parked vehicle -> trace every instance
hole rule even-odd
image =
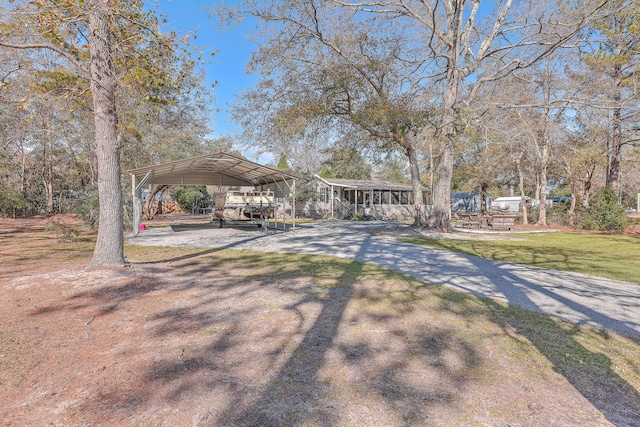
[[[570,195],[566,195],[564,196],[556,196],[551,199],[552,202],[557,203],[566,203],[572,200]]]

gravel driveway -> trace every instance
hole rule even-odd
[[[144,245],[247,249],[269,252],[283,252],[330,255],[365,262],[371,262],[415,277],[430,283],[443,285],[482,297],[490,297],[529,309],[560,317],[576,323],[614,330],[626,335],[640,335],[640,285],[580,274],[545,269],[498,261],[398,242],[391,238],[375,235],[375,230],[390,227],[389,223],[371,222],[325,221],[297,226],[295,231],[263,230],[252,227],[216,228],[212,226],[188,225],[149,229],[126,239],[127,243]]]

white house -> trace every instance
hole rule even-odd
[[[296,210],[298,215],[314,218],[324,218],[351,219],[357,216],[366,219],[391,220],[405,220],[412,219],[415,215],[413,189],[410,184],[402,184],[385,181],[365,180],[352,180],[329,178],[325,178],[315,175],[317,186],[317,193],[315,199],[305,202],[299,203]],[[427,200],[425,191],[423,200]]]

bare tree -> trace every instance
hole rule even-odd
[[[334,128],[355,126],[365,131],[373,141],[389,141],[405,154],[410,166],[416,212],[415,224],[426,223],[427,215],[423,200],[419,164],[419,133],[425,126],[430,109],[418,105],[423,98],[424,87],[416,80],[409,67],[411,63],[402,57],[408,54],[406,47],[411,42],[404,33],[393,28],[392,23],[370,19],[356,19],[342,8],[325,0],[283,1],[264,3],[245,2],[243,11],[262,20],[269,25],[262,34],[261,44],[250,65],[250,69],[259,71],[263,77],[256,87],[244,94],[234,113],[252,140],[276,141],[300,140],[306,133],[310,125],[317,127],[319,122]]]
[[[563,132],[563,126],[566,122],[566,114],[570,107],[569,100],[574,98],[575,93],[567,90],[567,83],[562,73],[565,64],[547,57],[540,66],[532,66],[525,75],[521,74],[516,77],[524,83],[522,89],[530,103],[518,106],[517,110],[520,120],[522,129],[529,135],[530,148],[535,157],[537,164],[539,204],[539,213],[537,225],[546,226],[548,175],[548,171],[552,156],[553,147],[560,145],[560,141],[567,136]]]
[[[553,51],[574,38],[583,27],[597,19],[606,0],[596,3],[585,1],[575,7],[559,9],[555,2],[542,1],[533,3],[526,1],[482,2],[478,0],[332,0],[336,3],[360,12],[377,14],[393,20],[395,24],[419,35],[423,54],[421,62],[416,64],[426,77],[440,78],[444,83],[444,92],[442,97],[443,115],[440,131],[440,154],[437,173],[437,183],[434,192],[434,214],[431,222],[433,226],[441,228],[448,227],[450,220],[450,191],[454,160],[454,151],[460,129],[466,125],[464,110],[484,83],[499,80],[516,70],[526,68],[549,56]]]

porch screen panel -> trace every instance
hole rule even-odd
[[[390,192],[388,191],[382,191],[382,204],[390,204]]]
[[[380,191],[374,191],[373,194],[373,204],[380,204],[381,197],[380,196]]]
[[[400,196],[398,191],[392,191],[391,193],[392,201],[391,199],[391,204],[397,205],[400,204]]]

